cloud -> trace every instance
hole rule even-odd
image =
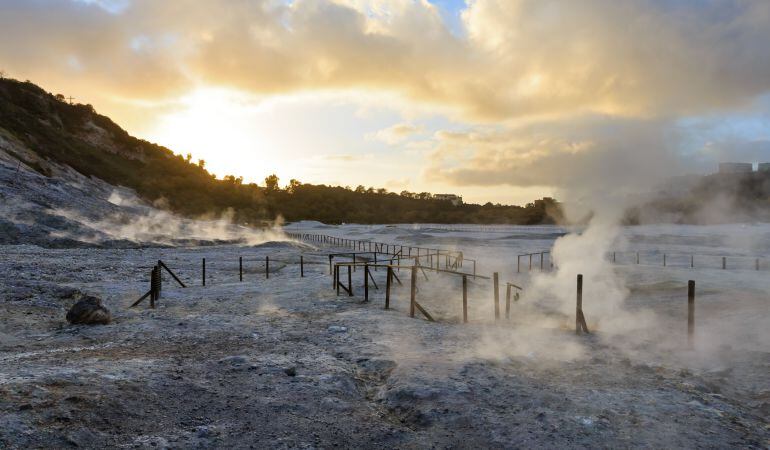
[[[367,134],[366,138],[370,140],[378,140],[386,143],[390,145],[400,144],[409,138],[424,131],[424,127],[405,123],[400,123],[373,133]]]
[[[411,184],[411,180],[405,177],[405,178],[386,180],[385,187],[393,191],[405,189],[409,188]]]
[[[578,0],[470,0],[462,14],[461,30],[450,29],[435,6],[425,0],[231,0],[225,5],[215,0],[133,1],[1,0],[0,28],[7,38],[0,41],[0,60],[9,74],[55,85],[79,86],[89,92],[133,102],[167,102],[202,85],[224,87],[260,96],[315,92],[362,92],[396,96],[406,104],[427,107],[467,131],[438,131],[432,139],[408,140],[422,130],[405,122],[374,133],[368,137],[408,148],[433,148],[428,167],[423,168],[435,180],[462,186],[554,186],[568,194],[636,187],[686,166],[681,160],[688,152],[677,128],[680,118],[729,114],[750,109],[770,87],[770,2],[735,0]],[[759,142],[699,150],[704,158],[766,154],[766,144]]]
[[[333,161],[350,162],[359,161],[367,158],[365,155],[347,154],[330,154],[322,156],[322,159],[329,161]]]
[[[437,144],[430,156],[430,165],[425,172],[436,182],[449,183],[456,186],[509,186],[513,187],[550,186],[556,188],[558,197],[570,201],[592,199],[596,202],[622,202],[625,196],[658,182],[680,171],[684,164],[679,148],[681,137],[677,130],[664,122],[609,118],[601,115],[570,119],[569,123],[556,121],[511,128],[480,128],[462,132],[440,132],[436,134]]]
[[[448,108],[468,120],[500,120],[538,116],[558,116],[585,112],[634,116],[693,113],[714,108],[739,107],[770,88],[770,22],[770,3],[732,0],[697,2],[590,0],[567,2],[536,0],[480,0],[471,3],[463,13],[464,36],[451,34],[436,8],[426,1],[334,1],[298,0],[293,2],[233,0],[226,5],[210,0],[164,2],[135,0],[114,11],[103,8],[104,2],[76,2],[60,0],[4,1],[0,24],[7,37],[0,45],[0,58],[9,65],[8,70],[45,78],[48,72],[77,77],[123,96],[173,95],[195,83],[217,84],[262,94],[319,89],[368,89],[392,91],[410,100]],[[78,67],[69,67],[66,60],[78,60]]]

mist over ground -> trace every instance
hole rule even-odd
[[[583,228],[451,225],[333,226],[307,222],[287,225],[283,229],[404,245],[464,251],[462,271],[470,273],[475,259],[479,275],[499,271],[501,283],[511,282],[524,288],[520,298],[511,302],[510,317],[495,322],[491,281],[469,280],[469,324],[461,323],[461,282],[454,274],[418,274],[416,299],[437,321],[409,317],[409,276],[406,270],[396,271],[404,285],[394,284],[391,310],[383,310],[385,270],[371,272],[380,289],[370,286],[370,302],[363,303],[363,270],[353,272],[354,296],[336,296],[330,285],[327,252],[350,252],[343,248],[317,248],[299,243],[99,249],[48,249],[30,245],[3,246],[0,269],[10,277],[3,280],[0,329],[0,388],[4,399],[0,441],[12,447],[76,445],[87,446],[322,446],[365,441],[381,447],[467,444],[484,447],[533,446],[734,446],[761,448],[769,441],[764,419],[769,411],[767,308],[766,304],[768,260],[762,258],[759,272],[753,265],[758,253],[768,254],[770,230],[766,225],[691,227],[665,225],[621,228],[614,235]],[[113,313],[113,323],[104,327],[67,326],[63,319],[66,308],[84,295],[97,295]],[[182,289],[166,276],[157,309],[127,307],[148,289],[149,269],[160,258],[189,286]],[[584,309],[591,335],[574,335],[575,270],[585,274]],[[697,282],[695,346],[687,347],[686,280]],[[526,257],[517,271],[516,254],[535,253],[532,272]],[[547,255],[540,273],[539,252],[553,249],[554,271]],[[201,285],[201,258],[206,258],[206,287]],[[239,256],[243,258],[244,281],[238,281]],[[265,258],[270,257],[270,278],[265,277]],[[721,269],[721,255],[728,255],[728,269]],[[304,260],[305,278],[300,277],[299,256]],[[501,308],[505,309],[505,289],[501,288]],[[617,252],[614,265],[606,252]],[[583,266],[571,262],[580,255]]]
[[[741,0],[680,1],[666,0],[294,0],[290,1],[4,0],[0,2],[0,342],[0,448],[682,448],[770,448],[770,277],[770,151],[770,2]],[[350,240],[390,244],[390,250],[351,255]],[[333,263],[341,264],[342,279],[332,280]]]

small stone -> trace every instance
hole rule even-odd
[[[100,299],[92,296],[87,296],[73,305],[66,315],[67,321],[73,324],[109,324],[111,320],[111,312],[103,306]]]
[[[327,328],[328,331],[338,333],[343,333],[347,332],[347,327],[342,326],[332,325]]]
[[[285,374],[292,377],[296,376],[296,367],[291,367],[284,369]]]
[[[248,363],[248,359],[244,356],[240,355],[234,355],[222,359],[217,362],[220,364],[227,364],[233,366],[242,366]]]

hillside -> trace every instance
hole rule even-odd
[[[241,183],[241,177],[229,176],[220,180],[205,170],[204,166],[174,153],[170,149],[133,137],[107,117],[96,113],[90,105],[68,104],[62,96],[56,96],[29,82],[0,79],[0,150],[46,177],[55,177],[53,165],[66,166],[87,177],[96,177],[113,186],[122,186],[132,189],[143,199],[188,217],[219,215],[231,210],[236,223],[252,225],[274,220],[279,215],[290,221],[315,220],[330,223],[352,222],[363,223],[497,223],[528,224],[551,223],[559,216],[559,205],[552,199],[538,200],[523,207],[486,204],[453,206],[450,202],[431,199],[429,195],[396,194],[374,189],[356,189],[306,184],[293,180],[289,187],[282,189],[277,186],[277,179],[265,186]]]
[[[743,174],[714,174],[702,176],[690,176],[672,180],[669,184],[642,201],[636,202],[639,206],[632,208],[627,212],[626,221],[631,224],[657,223],[712,224],[748,222],[770,222],[770,172],[755,172]]]

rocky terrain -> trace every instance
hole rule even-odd
[[[752,333],[767,320],[766,281],[751,271],[730,273],[734,286],[715,280],[699,289],[697,346],[686,348],[681,280],[692,274],[681,269],[637,269],[627,273],[630,288],[629,309],[654,309],[662,319],[654,327],[618,335],[600,329],[590,336],[575,336],[570,319],[542,322],[526,305],[527,295],[515,305],[512,320],[495,323],[490,312],[490,286],[481,281],[471,283],[471,324],[458,323],[457,281],[438,277],[419,281],[419,298],[440,319],[438,324],[408,317],[408,284],[394,292],[394,310],[383,311],[383,292],[373,290],[370,303],[361,301],[361,272],[356,273],[356,297],[338,296],[331,289],[324,251],[296,243],[269,243],[253,246],[46,249],[32,245],[3,246],[0,258],[0,415],[0,446],[7,448],[121,447],[134,448],[350,448],[705,447],[767,448],[770,444],[770,384],[767,377],[770,359],[764,336],[754,333],[755,342],[738,333],[741,326]],[[112,312],[113,323],[103,326],[69,326],[63,316],[82,295],[97,295]],[[127,307],[149,288],[149,269],[161,258],[189,285],[182,289],[164,274],[163,295],[156,309]],[[201,286],[200,264],[207,257],[207,286]],[[238,256],[244,257],[244,282],[238,281]],[[271,257],[271,278],[264,276],[264,256]],[[299,278],[299,256],[304,255],[306,276]],[[384,272],[374,274],[380,286],[384,285]],[[591,322],[590,300],[586,298],[587,319]],[[518,282],[526,284],[531,276],[519,275]],[[717,343],[709,330],[719,330]]]
[[[132,189],[111,185],[95,177],[87,177],[67,166],[44,159],[11,138],[0,133],[0,244],[31,244],[51,248],[95,247],[104,248],[129,248],[143,246],[207,245],[229,243],[263,243],[267,237],[273,240],[280,240],[282,234],[233,225],[227,215],[192,220],[175,215],[142,201]],[[45,167],[45,175],[31,165]]]

